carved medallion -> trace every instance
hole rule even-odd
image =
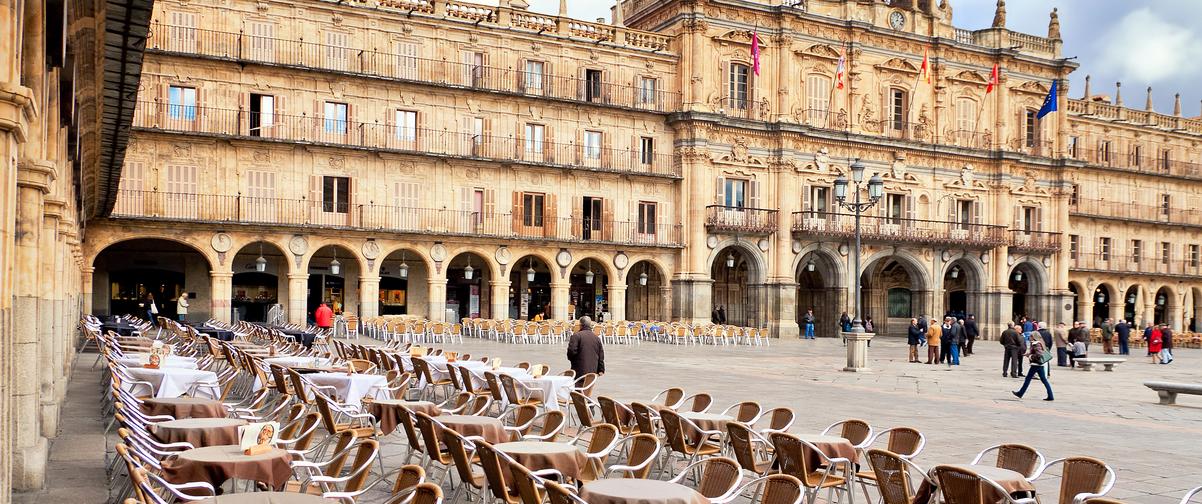
[[[219,253],[224,253],[230,250],[233,242],[231,237],[225,233],[216,233],[211,240],[211,245],[214,250]]]
[[[308,248],[307,240],[304,236],[296,235],[291,238],[288,244],[289,251],[298,256],[302,256],[307,252]]]

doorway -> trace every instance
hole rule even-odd
[[[583,197],[582,212],[581,238],[585,240],[600,239],[601,237],[603,204],[604,199],[595,197]]]

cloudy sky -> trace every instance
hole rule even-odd
[[[1198,117],[1202,92],[1202,30],[1196,28],[1202,25],[1202,0],[1007,0],[1008,29],[1039,35],[1046,34],[1049,13],[1053,7],[1059,7],[1065,56],[1077,56],[1081,67],[1072,77],[1070,96],[1079,97],[1083,91],[1084,75],[1092,74],[1092,92],[1113,95],[1115,82],[1122,80],[1124,105],[1143,108],[1148,85],[1153,87],[1155,107],[1158,112],[1172,113],[1174,93],[1182,93],[1183,115]],[[988,27],[992,20],[996,0],[951,0],[954,11],[954,24],[959,28],[976,29]],[[609,17],[610,0],[568,0],[571,17],[591,20],[600,17]],[[532,10],[554,14],[558,9],[558,0],[530,0]]]

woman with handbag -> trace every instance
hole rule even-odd
[[[1021,399],[1026,392],[1033,378],[1037,375],[1045,387],[1047,395],[1044,401],[1054,401],[1053,392],[1046,373],[1045,365],[1053,359],[1051,352],[1047,350],[1042,338],[1032,338],[1030,344],[1027,354],[1030,364],[1024,383],[1020,390],[1012,393],[1017,397]]]

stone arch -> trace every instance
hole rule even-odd
[[[848,313],[853,317],[873,318],[874,331],[878,334],[893,336],[905,336],[910,319],[922,315],[933,316],[931,293],[933,289],[931,274],[920,259],[907,250],[881,250],[862,261],[862,269],[858,279],[861,283],[861,314]]]
[[[1199,332],[1202,328],[1202,316],[1199,315],[1202,310],[1202,288],[1194,286],[1189,289],[1190,299],[1190,311],[1186,316],[1184,322],[1184,328],[1192,332]]]
[[[817,244],[812,244],[803,248],[797,256],[793,265],[794,278],[797,282],[796,303],[796,318],[802,337],[837,337],[837,322],[847,303],[846,268],[837,251]],[[814,324],[812,328],[807,327],[806,319],[809,310],[813,310]]]
[[[985,266],[976,255],[966,254],[955,258],[945,263],[941,271],[939,286],[942,298],[942,313],[934,313],[930,315],[939,316],[952,316],[967,320],[968,315],[973,315],[977,320],[981,320],[987,307],[982,301],[983,294],[987,289],[989,283]]]
[[[762,283],[766,282],[768,267],[766,257],[755,244],[733,238],[729,238],[718,243],[711,251],[706,259],[707,269],[712,270],[716,263],[720,258],[725,259],[720,254],[731,248],[736,248],[748,257],[756,272],[754,283]]]
[[[513,294],[510,299],[509,311],[512,318],[530,319],[542,312],[545,318],[566,318],[568,314],[568,300],[564,294],[555,297],[555,289],[562,289],[558,267],[553,260],[536,249],[514,250],[507,277],[510,283],[510,289]],[[533,282],[529,274],[530,268],[534,270]]]
[[[345,264],[345,259],[353,259],[358,270],[361,274],[375,268],[368,268],[368,262],[354,246],[343,241],[334,239],[318,239],[309,243],[309,249],[302,258],[300,271],[307,271],[311,268],[313,259],[319,252],[328,247],[333,247],[338,250],[338,255],[339,261]]]
[[[386,248],[381,252],[376,269],[373,273],[379,276],[379,302],[378,315],[413,315],[430,318],[430,298],[431,292],[430,283],[435,274],[434,262],[429,258],[427,251],[410,244],[402,244]],[[402,275],[401,263],[407,266]]]
[[[179,297],[193,293],[197,296],[188,298],[188,318],[195,320],[214,318],[229,320],[229,281],[231,274],[227,271],[219,271],[215,258],[206,254],[204,247],[176,236],[161,236],[153,232],[141,237],[119,236],[94,245],[87,262],[92,268],[92,293],[85,301],[87,312],[103,315],[131,314],[146,318],[151,316],[144,311],[144,301],[152,294],[159,316],[176,318]]]
[[[1157,288],[1153,296],[1153,321],[1158,324],[1163,323],[1167,324],[1175,330],[1179,330],[1181,326],[1181,321],[1180,317],[1182,313],[1180,306],[1180,301],[1174,287],[1168,284],[1163,284]]]
[[[428,251],[424,251],[415,244],[399,244],[382,250],[378,262],[373,272],[378,274],[382,270],[385,260],[394,254],[400,252],[406,252],[406,261],[416,259],[421,261],[422,265],[426,267],[428,271],[434,271],[434,261],[429,257]]]
[[[1052,313],[1056,313],[1055,298],[1049,294],[1048,272],[1041,263],[1028,259],[1014,263],[1008,270],[1007,283],[1011,295],[1010,312],[1002,314],[1006,319],[1013,320],[1021,316],[1025,316],[1045,322]],[[1092,291],[1087,291],[1082,295],[1090,295]]]
[[[637,258],[632,260],[623,280],[626,285],[626,296],[625,319],[630,320],[652,320],[665,321],[671,317],[671,297],[668,272],[658,261],[650,257]],[[641,285],[639,279],[644,272],[648,274],[648,285]]]
[[[621,280],[618,275],[616,267],[613,266],[612,262],[604,259],[596,254],[590,253],[579,257],[573,256],[573,262],[568,266],[569,275],[579,265],[590,259],[601,266],[604,270],[604,274],[613,282],[618,282]]]
[[[293,272],[294,264],[292,257],[285,247],[265,237],[264,239],[246,240],[231,249],[231,265],[232,275],[229,294],[235,319],[253,322],[269,322],[275,304],[285,305],[290,299],[290,276]],[[259,271],[259,258],[263,259],[262,267],[264,271]]]
[[[766,262],[761,252],[751,244],[741,241],[729,240],[723,245],[718,245],[710,254],[708,271],[712,281],[710,290],[711,306],[711,317],[730,325],[758,327],[765,325],[768,318],[761,310],[765,303]]]
[[[1092,327],[1100,327],[1102,323],[1108,318],[1117,318],[1115,315],[1116,308],[1121,309],[1122,305],[1120,296],[1122,295],[1118,288],[1109,282],[1103,281],[1094,287],[1094,290],[1089,293],[1090,298],[1089,302],[1093,304],[1093,313],[1092,320],[1088,321]]]
[[[669,278],[673,269],[669,267],[666,263],[657,256],[649,255],[629,255],[629,267],[619,271],[622,281],[626,281],[630,278],[636,264],[643,262],[647,262],[653,265],[663,274],[665,279]]]
[[[86,264],[95,267],[95,261],[105,250],[122,243],[138,240],[162,240],[179,244],[191,248],[206,259],[210,271],[214,271],[214,266],[223,264],[218,254],[212,250],[211,244],[197,242],[195,237],[173,233],[167,233],[150,230],[141,231],[136,235],[131,235],[115,233],[104,233],[94,240],[91,235],[85,241],[85,250]]]
[[[1069,292],[1072,293],[1072,307],[1071,316],[1073,322],[1080,321],[1081,317],[1082,296],[1088,294],[1084,284],[1077,281],[1070,281],[1068,285]]]
[[[367,273],[374,269],[374,265],[363,257],[359,249],[345,240],[331,239],[317,239],[309,243],[309,249],[302,258],[300,271],[306,272],[309,276],[307,280],[309,293],[305,303],[306,317],[313,313],[322,302],[329,302],[336,313],[340,310],[349,314],[362,315],[365,311],[370,314],[376,305],[377,299],[364,289],[363,279],[372,276]],[[339,262],[339,272],[334,274],[333,265],[334,258]],[[371,302],[371,307],[362,306]]]
[[[918,280],[917,285],[924,290],[929,290],[934,284],[930,271],[924,265],[924,261],[908,250],[901,249],[895,250],[890,249],[877,252],[867,258],[862,258],[861,263],[861,270],[859,273],[861,276],[868,270],[870,266],[882,259],[891,258],[906,268],[907,272],[915,276]]]
[[[843,259],[838,250],[822,243],[812,243],[802,248],[795,256],[791,269],[796,274],[800,272],[801,268],[805,266],[807,256],[812,255],[823,258],[828,261],[827,265],[831,268],[835,284],[834,286],[845,288],[847,284],[848,266],[847,261]]]

